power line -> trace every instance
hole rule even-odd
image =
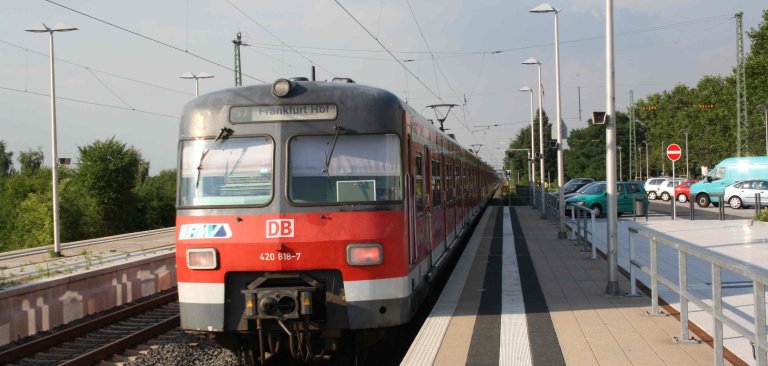
[[[59,58],[55,56],[55,60],[78,67],[82,68],[88,71],[93,71],[114,77],[133,82],[153,87],[186,95],[193,96],[194,94],[188,92],[170,88],[155,84],[131,78],[117,74],[78,64],[74,62]],[[48,54],[33,50],[28,49],[22,46],[0,39],[0,42],[23,50],[26,52],[31,52],[48,58]]]
[[[57,96],[56,99],[64,100],[69,101],[86,104],[99,106],[130,111],[153,115],[175,119],[179,119],[179,116],[175,116],[161,113],[146,111],[138,109],[133,108],[129,108],[118,106],[94,102],[76,99],[72,98],[62,97]],[[30,94],[40,96],[50,97],[50,95],[45,93],[41,93],[0,86],[0,89],[16,92]]]
[[[410,74],[426,89],[435,97],[442,102],[442,98],[437,94],[409,69],[404,65],[402,61],[397,58],[380,40],[376,37],[348,10],[337,0],[333,0],[362,28],[372,38],[403,68]]]
[[[99,18],[80,11],[55,2],[51,0],[45,0],[47,2],[79,14],[105,24],[132,34],[145,39],[156,43],[173,49],[183,53],[188,54],[199,59],[234,72],[234,69],[197,54],[188,51],[159,40],[153,38],[134,31]],[[266,84],[264,80],[245,74],[243,75]]]

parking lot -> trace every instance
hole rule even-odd
[[[755,209],[752,207],[745,209],[733,209],[726,205],[724,209],[726,219],[750,219],[755,217]],[[718,219],[718,214],[719,208],[711,205],[706,208],[700,207],[694,203],[695,209],[694,219]],[[650,200],[649,211],[651,215],[660,214],[671,216],[671,203],[659,200]],[[679,218],[688,219],[690,211],[690,203],[682,203],[675,201],[677,217]]]

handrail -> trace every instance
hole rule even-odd
[[[584,251],[586,251],[589,244],[594,242],[594,236],[593,229],[595,226],[595,210],[586,207],[570,204],[566,206],[571,209],[571,232],[570,238],[576,240],[577,244],[582,243],[584,247]],[[591,259],[597,259],[596,250],[596,246],[592,243],[591,248]],[[587,216],[589,216],[591,225],[587,225]]]
[[[735,259],[725,257],[686,242],[638,225],[634,225],[629,228],[630,264],[630,295],[637,294],[636,279],[638,269],[650,275],[651,298],[652,304],[651,315],[659,315],[659,282],[680,296],[680,342],[690,341],[688,325],[688,303],[692,302],[713,317],[714,365],[723,365],[723,325],[726,325],[753,343],[757,365],[768,365],[768,343],[765,338],[766,326],[765,290],[768,279],[744,263],[740,263]],[[751,280],[753,284],[754,316],[751,330],[739,323],[723,311],[722,280],[722,268]],[[711,280],[712,286],[711,305],[706,302],[710,298],[700,297],[688,291],[687,270],[687,258],[689,254],[711,265]],[[658,270],[659,262],[657,255],[657,245],[663,245],[677,251],[678,257],[678,281],[663,276]],[[635,247],[637,236],[649,239],[650,263],[646,265],[637,259]]]

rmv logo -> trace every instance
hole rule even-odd
[[[294,237],[294,219],[276,219],[272,220],[266,220],[266,238],[287,237]]]
[[[229,238],[232,236],[232,232],[228,224],[224,223],[222,224],[185,224],[181,226],[179,237],[180,240],[187,239],[208,239]]]

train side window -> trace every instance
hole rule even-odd
[[[402,200],[402,169],[399,136],[392,134],[380,135],[345,135],[299,136],[292,138],[289,142],[288,198],[294,203],[307,204],[324,204],[331,203],[397,201]]]
[[[432,190],[432,198],[434,207],[441,206],[442,202],[441,193],[441,171],[440,167],[441,165],[439,159],[433,159],[431,168]]]
[[[421,155],[417,153],[415,157],[415,187],[414,187],[416,206],[417,212],[423,212],[424,208],[423,193],[423,159]]]
[[[446,161],[445,170],[445,193],[447,202],[451,202],[453,199],[453,165]]]

